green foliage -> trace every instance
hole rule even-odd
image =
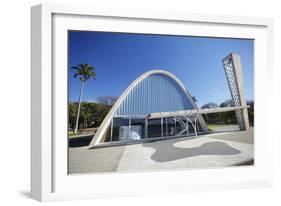
[[[107,105],[103,103],[87,102],[81,102],[81,111],[79,119],[79,129],[88,128],[99,127],[103,120],[110,110],[112,106],[111,105]],[[212,113],[204,115],[203,116],[207,123],[208,124],[237,124],[236,116],[234,111],[229,111],[231,112]],[[75,124],[77,112],[78,105],[77,101],[72,103],[69,103],[68,107],[69,129],[74,131]],[[248,101],[247,105],[251,106],[248,109],[249,121],[252,126],[254,123],[254,101]],[[231,101],[228,100],[220,104],[220,107],[224,107],[231,106]],[[213,106],[218,107],[217,104],[209,103],[209,106]],[[203,108],[208,108],[206,104]]]
[[[235,111],[228,111],[230,112],[212,113],[208,114],[204,114],[203,117],[205,120],[207,124],[237,124],[237,120],[236,116]],[[232,100],[227,100],[223,102],[218,106],[216,103],[208,103],[202,106],[201,108],[208,108],[225,107],[229,107],[233,106]],[[250,100],[252,101],[247,101],[247,105],[249,105],[248,111],[249,121],[252,126],[254,123],[254,101]]]
[[[99,103],[91,102],[82,102],[81,105],[81,110],[79,118],[79,128],[81,129],[86,128],[99,127],[105,117],[110,110],[111,106]],[[74,130],[76,118],[77,113],[78,103],[69,103],[68,109],[69,113],[69,129]]]
[[[251,125],[254,125],[254,101],[247,101],[247,105],[251,106],[248,108],[248,111],[249,121]]]
[[[74,131],[76,118],[77,113],[78,105],[77,103],[70,103],[68,106],[68,112],[69,124],[69,128],[73,130],[71,131]]]

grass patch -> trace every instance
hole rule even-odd
[[[68,132],[68,134],[69,138],[73,138],[78,135],[80,134],[78,133],[76,133],[76,134],[72,132]]]
[[[219,128],[226,126],[225,124],[208,124],[208,128],[211,132],[212,131]]]
[[[69,139],[78,138],[82,136],[80,135],[85,136],[90,136],[95,134],[92,133],[82,133],[84,132],[80,133],[82,132],[77,132],[76,134],[71,131],[69,131],[68,134]]]

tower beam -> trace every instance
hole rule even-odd
[[[249,128],[249,123],[247,107],[244,89],[243,82],[242,67],[240,57],[239,55],[232,53],[231,53],[222,60],[225,73],[229,87],[232,99],[234,106],[239,107],[237,106],[242,106],[243,108],[235,111],[238,123],[240,130],[248,130]]]

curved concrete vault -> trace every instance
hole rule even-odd
[[[131,83],[118,99],[103,121],[90,144],[92,146],[99,144],[107,131],[113,118],[115,117],[138,116],[146,116],[152,113],[171,112],[194,109],[198,109],[192,97],[182,82],[174,75],[169,72],[162,70],[152,70],[143,74]],[[199,119],[199,123],[204,132],[208,132],[207,127],[202,117],[200,115]]]

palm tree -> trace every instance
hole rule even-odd
[[[74,133],[76,134],[78,129],[79,121],[80,110],[81,104],[82,96],[84,85],[85,84],[87,80],[92,79],[90,78],[96,79],[96,77],[95,68],[88,64],[79,64],[76,66],[74,66],[70,68],[76,70],[75,75],[74,73],[74,78],[79,77],[79,78],[81,81],[80,93],[79,97],[79,101],[77,113],[76,122]]]

